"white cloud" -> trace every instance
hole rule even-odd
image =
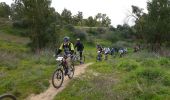
[[[147,0],[52,0],[52,7],[54,7],[60,14],[64,8],[70,9],[73,14],[77,14],[78,11],[82,11],[84,15],[85,19],[86,18],[89,16],[94,16],[98,13],[105,13],[110,17],[112,21],[112,25],[116,26],[118,24],[122,24],[124,23],[124,19],[126,18],[128,11],[131,11],[131,5],[135,5],[145,9],[145,13],[146,11],[146,4]],[[0,0],[0,2],[7,2],[9,4],[14,1],[12,0]]]

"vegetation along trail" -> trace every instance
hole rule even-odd
[[[58,89],[55,88],[51,85],[53,84],[50,84],[50,87],[45,91],[42,93],[37,95],[33,94],[29,96],[26,100],[53,100],[53,98],[67,86],[70,81],[67,76],[66,78],[65,76],[64,82],[62,86],[63,87],[61,87]],[[90,63],[81,65],[75,67],[75,70],[74,77],[77,77],[85,72],[86,68],[90,65],[94,63]],[[51,81],[50,79],[50,83],[51,83]]]

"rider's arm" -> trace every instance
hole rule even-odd
[[[71,42],[70,47],[71,45],[71,54],[75,53],[74,52],[74,46]]]
[[[62,43],[56,54],[56,55],[60,54],[63,49],[63,43]]]

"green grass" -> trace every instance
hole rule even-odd
[[[111,60],[107,61],[98,62],[90,66],[89,67],[86,73],[81,78],[77,78],[73,80],[65,90],[57,95],[54,100],[59,100],[57,99],[64,100],[169,100],[170,98],[170,83],[169,62],[169,58],[161,57],[152,53],[149,53],[145,51],[141,51],[143,52],[134,53],[130,53],[124,57],[120,58],[116,57]]]
[[[28,96],[34,93],[34,94],[38,94],[45,90],[49,87],[49,81],[53,72],[56,68],[56,63],[54,58],[53,57],[53,53],[55,52],[50,51],[46,51],[40,52],[42,53],[38,55],[31,52],[29,47],[24,43],[23,42],[28,39],[16,36],[3,34],[4,38],[0,38],[0,81],[0,94],[8,93],[12,93],[13,94],[20,100],[22,100]],[[86,46],[85,52],[84,52],[86,56],[86,62],[93,62],[92,56],[93,58],[94,56],[94,55],[92,51],[95,50],[90,46]],[[15,38],[15,41],[13,38],[7,39],[10,36]],[[17,40],[22,39],[21,42]]]
[[[15,28],[11,26],[13,25],[5,25],[0,27],[0,32],[1,32],[13,35],[22,36],[26,36],[27,34],[26,33],[26,29],[19,28]]]
[[[19,44],[16,42],[15,42],[8,40],[0,40],[0,81],[0,94],[8,93],[12,93],[13,94],[20,100],[21,100],[33,93],[39,93],[47,89],[49,85],[49,80],[52,74],[55,69],[55,60],[52,55],[54,54],[51,52],[43,52],[42,54],[38,55],[31,53],[29,48],[24,44]]]
[[[54,62],[56,62],[52,59],[48,60],[47,57],[39,56],[41,57],[36,58],[36,56],[32,54],[28,53],[24,55],[26,56],[20,56],[16,55],[13,57],[17,57],[14,59],[17,59],[14,63],[11,58],[7,59],[9,61],[6,61],[0,62],[0,85],[0,94],[7,93],[9,92],[21,99],[25,98],[31,94],[32,93],[39,93],[48,88],[49,84],[49,80],[52,74],[55,69],[55,65]]]
[[[1,44],[0,42],[0,50],[5,51],[19,52],[24,52],[29,51],[28,47],[24,45],[20,44],[19,44],[12,42],[1,40],[0,39]]]
[[[95,46],[96,42],[97,43],[107,46],[112,45],[111,42],[100,39],[94,39],[95,44],[92,44],[85,43],[85,49],[84,53],[86,57],[86,63],[93,62],[94,64],[89,66],[85,74],[78,78],[74,78],[65,89],[56,96],[54,100],[170,100],[170,74],[169,70],[170,66],[170,58],[162,57],[154,53],[147,52],[145,50],[137,53],[133,53],[133,49],[129,48],[128,47],[129,53],[122,58],[116,57],[109,57],[109,61],[96,62],[96,56],[97,52]],[[37,55],[30,52],[30,48],[26,44],[30,41],[26,38],[23,38],[10,35],[14,32],[18,34],[17,30],[13,29],[9,27],[1,27],[3,34],[0,34],[0,81],[0,94],[7,93],[9,92],[15,95],[20,100],[22,100],[28,96],[33,93],[38,94],[45,90],[49,87],[49,81],[53,72],[56,68],[55,63],[56,65],[55,59],[52,57],[53,53],[52,51],[43,51],[41,54]],[[116,42],[115,46],[120,44],[124,46],[131,47],[129,43],[121,42]],[[7,35],[3,33],[10,33]]]

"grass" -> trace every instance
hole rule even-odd
[[[169,58],[161,57],[155,54],[146,52],[147,51],[140,51],[142,52],[134,53],[130,53],[124,57],[122,58],[116,58],[112,59],[112,60],[99,62],[94,64],[90,66],[86,72],[87,73],[80,78],[78,78],[74,79],[66,89],[62,92],[57,95],[54,100],[59,100],[57,99],[64,100],[169,100],[170,98],[170,86],[169,88],[170,83],[169,62]]]
[[[27,34],[25,29],[19,28],[15,28],[11,26],[13,25],[2,25],[0,28],[0,32],[5,33],[12,35],[22,36],[26,36]]]
[[[47,89],[49,85],[49,80],[53,72],[54,69],[55,71],[55,61],[52,57],[52,52],[44,52],[43,54],[37,55],[34,54],[30,52],[30,49],[24,44],[18,44],[17,42],[9,40],[0,40],[0,54],[1,52],[0,59],[0,85],[0,94],[8,93],[12,93],[13,94],[20,100],[24,99],[32,93],[39,93]]]
[[[30,48],[26,45],[27,44],[22,42],[27,41],[27,38],[20,37],[7,34],[0,35],[4,37],[0,39],[0,81],[0,94],[9,93],[14,94],[19,100],[23,100],[24,99],[28,96],[34,93],[34,94],[38,94],[45,90],[49,87],[49,81],[53,72],[56,68],[56,63],[54,58],[53,57],[53,51],[49,51],[49,50],[41,52],[42,53],[38,55],[31,52],[30,53]],[[87,45],[85,52],[84,52],[86,56],[86,62],[92,62],[91,56],[92,57],[94,57],[94,54],[90,52],[93,51],[92,47],[88,46]],[[7,36],[14,37],[16,38],[10,38]],[[8,37],[8,39],[5,38]]]
[[[84,53],[86,57],[86,62],[94,62],[94,65],[89,66],[85,74],[78,78],[74,78],[65,89],[56,96],[54,100],[170,100],[170,74],[169,70],[170,62],[170,58],[162,57],[154,53],[143,51],[136,53],[132,53],[133,49],[129,49],[129,53],[122,58],[116,57],[109,57],[109,61],[96,62],[96,49],[94,45],[85,44],[85,49]],[[52,57],[53,53],[52,51],[44,51],[38,55],[31,53],[29,48],[26,44],[30,41],[26,38],[10,35],[9,34],[16,31],[15,29],[11,31],[10,27],[0,27],[5,29],[4,33],[10,33],[8,34],[0,34],[0,80],[0,94],[7,93],[11,93],[15,95],[20,100],[22,100],[28,96],[33,93],[38,94],[45,90],[49,87],[49,81],[53,72],[56,68],[55,63],[56,65],[55,59]],[[94,42],[107,46],[112,44],[108,41],[105,41],[101,39],[98,39]],[[120,42],[114,45],[120,45],[118,44],[126,45],[129,47],[128,43]]]

